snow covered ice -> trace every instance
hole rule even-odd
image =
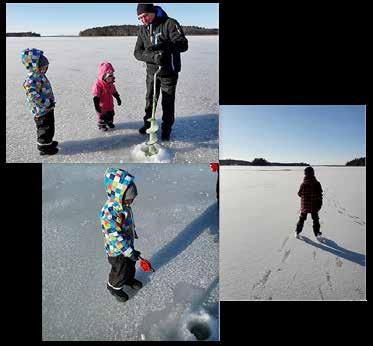
[[[211,172],[208,164],[168,165],[148,164],[85,164],[43,165],[42,208],[42,340],[102,340],[111,341],[134,340],[218,340],[219,303],[218,248],[219,244],[218,223],[218,208],[215,195],[217,174]],[[137,267],[136,277],[144,283],[144,287],[137,291],[124,287],[131,299],[125,303],[118,302],[105,288],[110,268],[105,252],[98,214],[107,197],[103,185],[104,171],[109,167],[124,168],[134,175],[139,194],[133,204],[134,218],[139,239],[135,240],[135,247],[152,263],[156,273],[144,273]]]
[[[6,162],[82,163],[99,162],[148,162],[133,154],[137,146],[148,140],[148,136],[140,135],[137,130],[143,125],[146,88],[145,82],[146,72],[144,63],[136,60],[133,55],[136,37],[74,37],[66,38],[45,37],[37,38],[25,37],[19,38],[7,37],[6,42]],[[204,163],[218,160],[218,36],[188,36],[189,50],[182,54],[182,68],[176,90],[175,112],[175,121],[170,142],[160,142],[168,151],[170,163]],[[21,62],[20,53],[26,47],[42,49],[50,62],[47,75],[52,85],[56,100],[55,119],[56,133],[54,139],[60,142],[58,155],[41,158],[36,148],[36,131],[33,118],[25,102],[25,95],[22,85],[28,72]],[[122,106],[117,106],[114,100],[116,114],[114,120],[116,128],[103,133],[98,130],[96,124],[96,117],[90,88],[97,77],[98,64],[106,60],[113,64],[116,77],[116,86],[122,100]],[[162,113],[161,100],[159,100],[156,117],[160,126]]]
[[[143,149],[147,146],[144,142],[144,144],[140,144],[135,146],[132,151],[131,155],[133,159],[132,161],[136,162],[159,163],[170,163],[171,159],[171,154],[169,150],[158,144],[153,145],[157,148],[157,153],[153,155],[148,156],[147,157]]]
[[[221,166],[220,173],[221,212],[220,217],[220,300],[366,300],[366,277],[365,264],[366,242],[366,203],[365,199],[366,183],[365,167],[322,167],[314,166],[316,178],[320,181],[324,191],[324,203],[319,215],[324,240],[320,243],[313,234],[311,218],[309,214],[299,240],[295,238],[295,227],[299,217],[300,201],[297,193],[304,176],[304,167],[263,167]]]

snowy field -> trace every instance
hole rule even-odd
[[[295,239],[294,232],[300,209],[300,200],[297,193],[304,176],[302,167],[243,167],[221,166],[220,179],[221,196],[220,209],[220,300],[366,300],[366,276],[365,265],[366,243],[366,178],[365,167],[314,167],[316,175],[324,190],[324,201],[320,214],[321,231],[325,238],[323,242],[318,242],[314,236],[312,228],[312,220],[309,214],[303,229],[302,239]]]
[[[191,165],[130,164],[123,166],[109,165],[113,167],[124,168],[134,175],[139,194],[133,204],[134,217],[139,238],[135,242],[135,246],[153,265],[156,273],[145,273],[138,269],[135,276],[144,283],[144,287],[136,292],[129,288],[125,289],[131,299],[125,303],[120,303],[106,290],[106,283],[110,268],[105,252],[98,214],[106,199],[103,183],[104,171],[110,166],[99,164],[77,164],[54,165],[44,164],[43,168],[42,249],[42,340],[106,340],[110,341],[133,340],[196,340],[195,335],[205,336],[209,340],[218,340],[219,293],[218,264],[218,208],[215,197],[216,177],[207,164]]]
[[[139,134],[138,130],[143,123],[146,89],[145,81],[146,73],[145,63],[135,60],[133,54],[136,37],[105,37],[47,38],[6,38],[6,162],[63,162],[67,163],[116,162],[144,162],[137,154],[137,146],[149,138]],[[161,162],[186,163],[204,163],[217,160],[218,156],[218,36],[188,36],[189,50],[182,54],[182,67],[176,91],[176,112],[171,141],[164,144],[167,160]],[[20,53],[26,47],[42,49],[50,62],[47,75],[52,85],[56,100],[55,118],[56,132],[54,139],[60,142],[60,152],[52,157],[41,157],[36,148],[36,130],[33,118],[25,102],[25,95],[22,85],[27,75],[27,71],[21,62]],[[118,107],[115,100],[115,120],[116,128],[105,133],[98,131],[96,124],[96,117],[90,88],[97,77],[99,63],[106,60],[112,63],[116,72],[116,86],[122,100],[122,105]],[[157,108],[157,118],[160,124],[161,114],[161,99]]]

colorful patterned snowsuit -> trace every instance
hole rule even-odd
[[[42,152],[48,152],[55,145],[52,143],[55,131],[54,122],[54,114],[55,100],[51,85],[48,79],[43,71],[39,69],[39,62],[40,58],[43,54],[43,50],[33,49],[28,48],[22,51],[21,56],[22,62],[28,71],[28,75],[23,84],[23,87],[26,93],[26,98],[32,114],[33,114],[37,129],[37,148]]]
[[[135,260],[132,253],[134,248],[135,226],[131,207],[122,204],[122,198],[129,184],[134,181],[134,177],[124,170],[112,168],[108,168],[105,173],[104,184],[108,197],[108,199],[100,212],[101,225],[101,229],[104,235],[105,249],[108,256],[113,257],[118,256],[122,254],[130,259]]]
[[[28,76],[24,82],[23,87],[26,92],[26,97],[32,113],[35,116],[42,116],[46,114],[54,108],[55,100],[51,85],[46,75],[39,70],[38,66],[41,55],[43,55],[43,51],[34,48],[32,49],[26,48],[28,49],[23,50],[21,55],[22,61],[28,71]]]

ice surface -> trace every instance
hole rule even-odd
[[[138,129],[142,126],[144,113],[146,88],[145,80],[146,74],[145,65],[134,58],[133,51],[137,37],[25,38],[6,38],[6,162],[63,162],[67,163],[116,162],[139,162],[131,155],[133,147],[145,141],[149,137],[138,134]],[[171,163],[204,163],[218,160],[218,36],[189,36],[189,50],[182,54],[182,68],[176,90],[176,116],[170,143],[163,142],[173,153]],[[27,74],[20,57],[21,50],[28,47],[42,48],[51,63],[47,75],[52,85],[56,100],[55,118],[56,124],[55,140],[60,142],[60,153],[50,157],[40,157],[36,148],[36,131],[33,118],[25,103],[25,95],[22,86]],[[117,107],[115,99],[115,128],[104,133],[97,130],[96,117],[91,94],[91,87],[97,76],[98,64],[106,59],[114,65],[116,76],[116,86],[122,100],[122,105]],[[160,126],[162,113],[161,100],[158,104],[156,117]]]
[[[300,200],[297,193],[304,176],[302,167],[242,167],[222,166],[220,170],[220,186],[222,199],[220,203],[220,267],[220,300],[366,300],[366,279],[365,264],[366,242],[366,183],[365,168],[357,167],[315,167],[316,176],[322,185],[324,192],[324,203],[319,215],[324,241],[320,243],[313,234],[310,214],[305,223],[301,240],[295,238],[294,233],[300,210]]]
[[[218,258],[218,209],[215,197],[216,174],[211,172],[208,164],[176,165],[148,164],[118,165],[86,164],[43,165],[42,209],[42,335],[44,340],[196,340],[190,328],[198,335],[208,335],[207,340],[218,340],[218,303],[219,299]],[[145,286],[138,292],[128,288],[126,292],[132,297],[125,303],[120,303],[105,289],[110,266],[105,255],[98,214],[106,199],[103,183],[104,172],[107,167],[124,168],[134,175],[139,194],[132,205],[139,239],[135,240],[135,245],[156,269],[155,273],[145,273],[138,269],[136,276]]]

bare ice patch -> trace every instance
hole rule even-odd
[[[174,290],[174,300],[165,309],[158,311],[154,311],[145,316],[140,331],[140,339],[150,341],[204,341],[214,341],[218,340],[218,321],[216,317],[208,308],[202,307],[208,299],[209,292],[202,288],[190,285],[185,282],[176,286]]]
[[[136,145],[134,147],[131,152],[132,161],[133,160],[136,162],[157,163],[170,163],[172,157],[171,152],[162,146],[158,144],[154,144],[158,151],[158,153],[154,155],[148,156],[145,155],[144,148],[146,147],[146,143],[144,141],[144,143]]]
[[[156,341],[204,341],[202,340],[209,341],[218,340],[218,324],[217,319],[210,314],[203,308],[199,308],[198,310],[192,311],[191,307],[186,308],[184,304],[178,303],[171,308],[170,306],[165,310],[149,314],[146,319],[146,327],[140,337],[141,340]]]

